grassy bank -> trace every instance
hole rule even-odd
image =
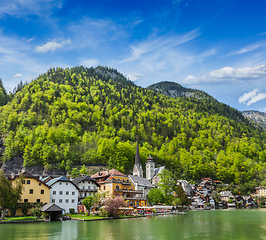
[[[5,219],[3,220],[0,219],[0,221],[6,222],[9,221],[24,221],[39,220],[43,220],[41,219],[36,219],[36,217],[31,216],[27,216],[25,217],[5,217]]]
[[[84,214],[71,214],[71,218],[84,220],[88,220],[103,219],[107,217],[94,216],[92,215],[88,216]]]

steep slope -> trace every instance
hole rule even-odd
[[[136,135],[139,138],[142,165],[150,153],[158,164],[164,164],[174,172],[175,176],[187,179],[198,179],[204,176],[208,176],[222,180],[229,183],[240,183],[253,181],[259,181],[264,178],[266,156],[264,135],[260,128],[256,128],[241,113],[230,107],[217,101],[211,97],[201,98],[176,98],[168,97],[158,92],[136,86],[115,70],[105,67],[89,68],[78,67],[69,69],[52,68],[16,93],[12,101],[0,108],[0,129],[2,138],[5,142],[5,151],[3,155],[3,160],[8,161],[17,156],[23,157],[26,166],[42,163],[47,169],[59,168],[71,171],[73,164],[104,164],[126,173],[132,170],[134,162]]]
[[[266,113],[259,112],[259,111],[250,110],[248,111],[242,111],[242,113],[245,117],[261,126],[265,131],[266,129]]]

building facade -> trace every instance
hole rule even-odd
[[[60,176],[62,177],[55,178],[50,180],[46,182],[47,185],[51,187],[50,190],[50,203],[54,203],[63,209],[64,209],[64,213],[68,213],[72,212],[77,213],[78,195],[78,188],[74,183],[64,176]]]

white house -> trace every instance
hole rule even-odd
[[[83,177],[76,178],[71,181],[79,188],[78,204],[81,204],[83,199],[87,197],[88,196],[93,195],[93,193],[96,193],[100,187],[100,185],[96,182],[97,181],[89,176],[81,176]]]
[[[135,187],[135,190],[139,190],[142,191],[142,194],[138,197],[147,198],[148,193],[150,190],[151,189],[155,187],[151,184],[151,183],[147,178],[139,177],[140,176],[129,175],[130,180],[131,180]]]
[[[55,178],[50,180],[46,182],[47,185],[51,187],[50,192],[50,203],[54,203],[60,207],[64,209],[64,213],[70,213],[70,211],[77,212],[78,196],[78,188],[74,183],[64,176],[60,176],[62,177]]]

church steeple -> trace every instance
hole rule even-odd
[[[133,174],[134,176],[138,176],[143,177],[143,171],[141,163],[139,154],[138,139],[137,140],[136,152],[135,157],[135,162],[133,170]]]

